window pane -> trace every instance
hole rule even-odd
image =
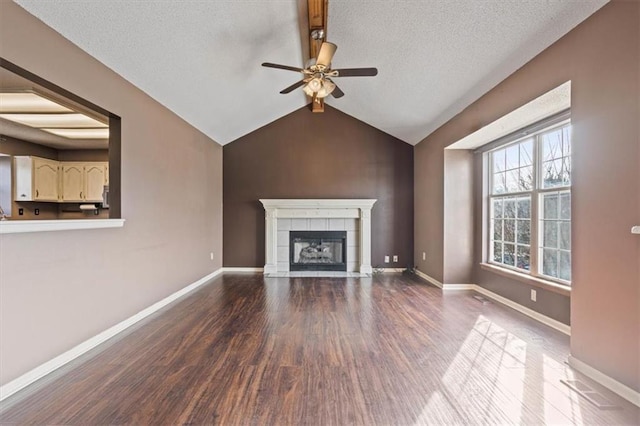
[[[500,172],[505,170],[505,151],[506,150],[502,149],[501,150],[493,152],[492,155],[493,169],[493,173],[495,173]]]
[[[519,191],[529,191],[533,189],[533,167],[530,166],[519,169],[519,181],[518,179],[519,187]]]
[[[527,140],[520,143],[520,166],[527,166],[533,164],[533,142],[531,138]]]
[[[515,220],[511,219],[505,219],[504,222],[504,236],[503,240],[506,242],[515,242]]]
[[[543,249],[543,274],[554,277],[557,277],[557,250],[551,249]]]
[[[562,161],[563,161],[563,165],[562,174],[563,178],[562,185],[563,185],[567,186],[571,184],[571,160],[569,157],[565,157]]]
[[[493,240],[501,241],[503,239],[502,237],[503,221],[499,219],[493,221],[493,230],[494,228],[493,235]]]
[[[506,150],[506,166],[507,170],[514,169],[519,167],[519,145],[515,145],[509,146]]]
[[[544,161],[546,161],[562,157],[562,129],[558,129],[542,135],[542,157]]]
[[[515,218],[516,216],[515,198],[507,198],[505,199],[504,200],[504,217],[507,218]]]
[[[570,250],[571,248],[571,222],[559,222],[560,229],[560,233],[559,246],[561,249]]]
[[[564,185],[563,163],[563,159],[553,160],[554,161],[545,162],[543,166],[544,173],[543,178],[543,188],[551,188]]]
[[[530,270],[530,247],[526,246],[517,246],[517,267],[521,269]]]
[[[571,155],[571,126],[566,126],[562,128],[563,132],[563,156],[567,156],[567,157]]]
[[[506,192],[516,192],[520,191],[519,178],[519,172],[520,171],[517,169],[506,171]]]
[[[502,243],[498,242],[495,242],[493,246],[493,260],[496,262],[502,263],[503,259],[502,258]]]
[[[517,220],[517,242],[520,244],[530,244],[530,220]]]
[[[550,248],[558,248],[558,229],[556,221],[541,221],[543,228],[543,246]]]
[[[558,218],[558,193],[551,193],[549,194],[543,194],[542,199],[543,197],[543,219],[554,219]]]
[[[525,197],[527,198],[518,198],[517,203],[517,217],[520,218],[530,218],[531,216],[531,204],[530,197]]]
[[[560,219],[571,220],[571,194],[567,192],[560,194]]]
[[[569,281],[571,280],[571,256],[570,252],[560,251],[559,256],[558,274],[558,278],[560,278]]]
[[[510,266],[515,266],[515,262],[516,258],[515,253],[515,245],[506,243],[504,244],[503,253],[503,263]]]
[[[493,177],[493,189],[492,193],[495,194],[500,194],[506,192],[505,179],[505,173],[496,173]]]
[[[493,217],[495,218],[499,218],[503,217],[502,210],[503,203],[502,199],[494,199],[493,202]]]

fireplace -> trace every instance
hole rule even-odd
[[[362,274],[371,274],[373,270],[371,264],[371,211],[376,199],[260,199],[265,209],[265,258],[264,275],[290,271],[290,231],[347,231],[347,248],[346,252],[347,272],[358,272]]]
[[[346,231],[290,231],[289,235],[290,239],[289,243],[290,251],[290,271],[347,271],[347,266],[346,256],[347,248],[346,241],[347,235]]]

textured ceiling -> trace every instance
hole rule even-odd
[[[297,66],[303,65],[306,0],[183,1],[145,0],[44,2],[40,0],[15,0],[24,8],[219,143],[225,144],[303,106],[307,101],[301,89],[284,96],[277,92],[298,80],[299,76],[293,72],[264,68],[259,65],[265,61]],[[417,143],[605,4],[608,0],[446,0],[400,1],[329,0],[328,40],[339,45],[333,60],[333,68],[376,66],[380,71],[378,77],[335,79],[346,96],[340,99],[328,99],[327,104],[411,144]]]

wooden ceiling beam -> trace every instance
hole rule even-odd
[[[328,5],[328,0],[308,0],[308,11],[309,33],[309,46],[310,58],[316,58],[319,52],[322,42],[326,41],[327,31]],[[312,97],[311,100],[311,106],[312,112],[324,112],[324,100],[321,98]],[[323,37],[315,40],[312,34],[314,30],[323,30]]]

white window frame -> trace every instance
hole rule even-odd
[[[543,217],[542,206],[540,201],[544,193],[560,193],[568,191],[571,195],[572,184],[543,189],[543,159],[541,153],[541,136],[545,134],[571,124],[570,118],[548,126],[536,131],[495,147],[485,153],[487,160],[483,163],[487,165],[486,171],[488,187],[486,192],[487,196],[486,211],[486,220],[484,224],[484,232],[486,244],[486,263],[494,267],[548,281],[570,288],[571,281],[543,274],[540,260],[543,248],[540,243],[543,239],[543,228],[541,224]],[[494,198],[514,198],[531,195],[529,270],[519,268],[494,261],[493,240],[492,211]],[[532,191],[524,191],[509,193],[493,194],[494,174],[493,153],[532,138],[533,138],[532,158],[533,174],[532,180],[533,186]],[[514,252],[517,259],[517,244]],[[573,151],[573,140],[571,146]]]

